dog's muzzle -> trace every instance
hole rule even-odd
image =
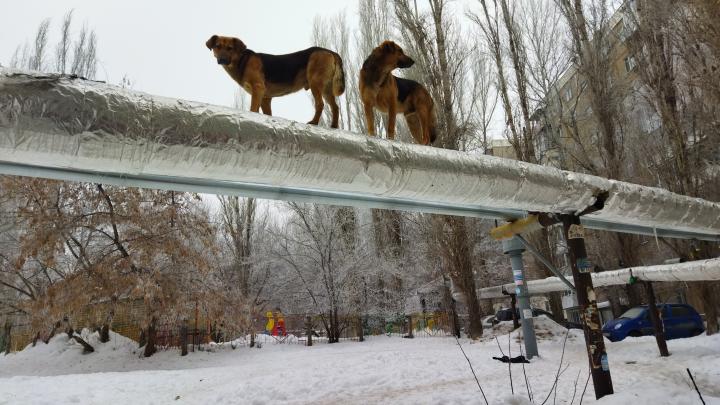
[[[230,64],[230,60],[229,59],[221,58],[217,58],[217,63],[221,65],[228,65]]]
[[[398,67],[403,68],[408,68],[414,65],[415,61],[410,58],[405,58],[407,59],[402,60],[398,63]]]

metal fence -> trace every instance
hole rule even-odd
[[[453,332],[452,317],[445,312],[427,312],[421,313],[384,315],[378,314],[340,316],[339,321],[339,341],[358,341],[362,337],[383,335],[394,337],[428,338],[442,336],[451,336]],[[157,325],[156,344],[159,350],[167,350],[181,347],[183,341],[186,342],[189,351],[206,350],[208,345],[227,344],[234,347],[250,345],[250,335],[228,330],[222,324],[211,320],[196,311],[195,315],[182,322],[171,320],[163,320]],[[294,314],[282,315],[284,322],[284,330],[281,334],[267,329],[268,320],[264,315],[258,314],[252,318],[250,330],[255,333],[255,341],[261,344],[307,344],[308,327],[308,314]],[[142,302],[128,301],[126,305],[122,305],[112,322],[111,330],[136,341],[141,340],[142,329],[139,321],[142,310]],[[30,344],[37,333],[33,331],[29,323],[21,322],[12,325],[11,334],[10,351],[18,351]],[[311,315],[309,319],[312,333],[313,344],[328,343],[328,338],[321,315]],[[77,320],[74,324],[75,328],[92,327],[92,323],[84,322],[88,316],[83,321]],[[461,316],[459,329],[462,329],[466,317]],[[47,334],[40,333],[40,339],[45,339]]]

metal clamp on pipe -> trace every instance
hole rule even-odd
[[[527,217],[522,218],[494,228],[490,230],[490,236],[496,240],[508,239],[518,234],[530,232],[541,229],[541,226],[538,220],[538,215],[532,214]]]

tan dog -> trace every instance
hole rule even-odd
[[[214,35],[205,43],[207,47],[212,50],[217,61],[234,80],[251,95],[251,111],[256,112],[261,108],[264,114],[271,115],[271,98],[286,95],[304,89],[311,89],[315,104],[315,115],[309,124],[318,125],[324,106],[323,99],[330,105],[332,113],[332,128],[338,128],[339,108],[335,98],[345,91],[345,80],[342,60],[337,53],[320,47],[313,47],[294,53],[283,55],[274,55],[259,53],[249,50],[243,42],[237,38]]]
[[[360,72],[360,95],[363,103],[367,127],[370,134],[375,136],[374,109],[388,114],[388,126],[387,130],[389,139],[395,139],[396,114],[403,113],[413,138],[420,144],[429,145],[436,140],[436,117],[434,109],[434,103],[428,91],[418,82],[393,76],[391,72],[397,68],[407,68],[413,65],[414,61],[404,53],[400,46],[391,41],[386,41],[372,51],[365,61]]]

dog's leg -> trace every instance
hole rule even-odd
[[[261,105],[262,112],[267,115],[272,116],[271,105],[271,100],[273,99],[268,97],[263,99]]]
[[[313,119],[307,124],[317,125],[321,117],[323,111],[324,105],[322,94],[322,90],[324,86],[324,82],[320,80],[315,79],[310,84],[310,89],[312,93],[314,99],[315,105],[315,113]]]
[[[252,112],[259,113],[260,106],[264,98],[265,89],[265,85],[261,83],[256,83],[252,85],[251,100],[251,107],[250,109]]]
[[[431,137],[430,135],[431,123],[431,112],[424,106],[419,106],[418,109],[418,115],[422,128],[422,134],[420,139],[416,138],[420,144],[425,145],[430,145],[430,141]]]
[[[388,109],[388,126],[387,131],[388,135],[388,139],[394,140],[395,135],[396,123],[397,109],[397,105],[395,102],[391,102]]]
[[[324,99],[330,106],[332,114],[332,119],[331,128],[339,128],[339,107],[334,96],[332,87],[332,83],[329,83],[325,88],[323,95]]]
[[[375,136],[375,124],[373,106],[372,102],[363,102],[364,106],[365,120],[368,133],[372,136]]]
[[[417,143],[422,143],[422,127],[419,119],[417,113],[410,113],[412,114],[405,115],[405,119],[411,134]]]

